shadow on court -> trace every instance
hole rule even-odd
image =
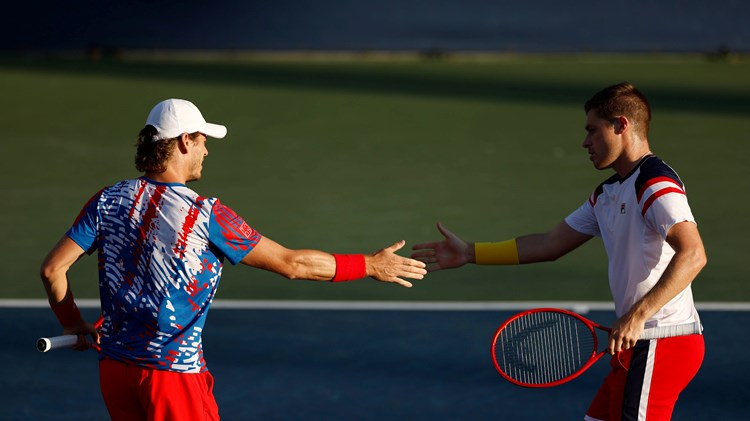
[[[216,380],[215,392],[223,420],[306,420],[345,419],[376,420],[401,419],[435,419],[580,420],[608,366],[606,357],[578,379],[552,389],[523,389],[506,382],[495,372],[490,357],[490,341],[496,327],[513,312],[489,311],[216,310],[210,312],[204,339],[205,358]],[[6,420],[49,420],[108,419],[99,391],[96,354],[63,350],[40,354],[33,347],[38,336],[58,334],[57,324],[50,310],[1,308],[0,325],[10,345],[0,349],[0,355],[5,362],[1,381],[0,418]],[[673,420],[744,419],[749,409],[750,386],[746,380],[750,372],[743,362],[749,342],[734,335],[750,322],[749,312],[702,312],[708,350],[701,372],[680,398]],[[586,316],[606,325],[614,318],[610,312],[593,311]],[[92,320],[96,311],[87,308],[86,313]]]

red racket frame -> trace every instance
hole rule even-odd
[[[579,376],[595,363],[606,353],[606,349],[598,352],[597,351],[599,343],[595,329],[599,329],[609,333],[611,329],[590,320],[574,312],[557,308],[537,308],[518,313],[506,320],[496,331],[493,338],[491,346],[491,353],[493,362],[496,369],[501,376],[510,382],[519,386],[531,388],[544,388],[557,386],[572,380]],[[594,344],[592,353],[587,362],[577,370],[571,374],[561,379],[552,382],[542,383],[528,383],[517,380],[506,374],[501,368],[495,351],[498,338],[503,330],[512,322],[527,315],[545,312],[551,312],[564,314],[580,320],[589,330],[592,335]]]

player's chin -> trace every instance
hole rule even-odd
[[[604,170],[610,167],[609,165],[606,165],[600,161],[592,160],[592,163],[595,169],[600,170]]]

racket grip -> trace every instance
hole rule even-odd
[[[37,340],[37,348],[39,352],[47,352],[58,348],[71,347],[77,343],[78,339],[77,335],[61,335],[63,336],[47,337],[42,337]]]

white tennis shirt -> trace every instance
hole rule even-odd
[[[578,232],[602,238],[609,259],[608,276],[617,316],[622,316],[657,283],[675,253],[665,240],[670,228],[680,222],[688,221],[695,223],[682,182],[674,170],[656,156],[650,155],[643,158],[635,168],[624,178],[616,174],[599,185],[587,201],[565,219],[566,223]],[[699,321],[690,286],[688,286],[648,320],[644,327],[668,326]]]

